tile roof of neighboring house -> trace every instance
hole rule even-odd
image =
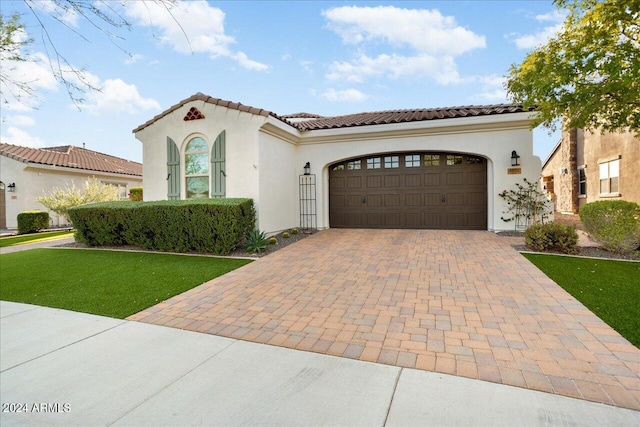
[[[306,119],[311,119],[324,118],[324,116],[319,115],[310,113],[300,112],[298,113],[291,114],[285,115],[280,116],[285,119],[297,119],[301,118]]]
[[[490,115],[531,111],[536,108],[526,109],[519,105],[504,104],[442,108],[395,110],[375,112],[366,112],[340,116],[328,117],[307,113],[300,113],[283,116],[266,110],[253,107],[208,96],[200,92],[174,105],[133,130],[133,134],[140,131],[161,118],[171,113],[186,104],[193,101],[200,101],[263,116],[271,116],[284,122],[300,131],[306,131],[372,125],[397,123],[417,121]],[[310,120],[298,120],[302,118]],[[289,121],[288,119],[299,119]]]
[[[142,176],[142,164],[87,149],[68,145],[38,149],[2,143],[0,145],[0,155],[1,155],[26,163],[30,163],[63,167],[127,175]]]

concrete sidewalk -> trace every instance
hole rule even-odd
[[[218,425],[317,426],[508,425],[530,426],[547,425],[640,426],[640,412],[535,391],[453,376],[287,349],[171,328],[54,309],[2,301],[0,305],[0,393],[2,401],[1,425],[151,425]]]
[[[54,238],[50,240],[43,241],[31,243],[26,243],[0,248],[0,254],[4,254],[22,251],[39,248],[43,248],[52,247],[75,242],[74,237],[63,237],[61,238]]]

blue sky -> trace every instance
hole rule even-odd
[[[88,91],[80,108],[72,103],[64,87],[52,77],[46,58],[42,32],[33,13],[22,0],[2,0],[0,11],[5,16],[20,12],[27,36],[35,40],[24,52],[42,61],[14,64],[3,60],[2,68],[33,83],[39,95],[16,102],[9,87],[3,87],[1,134],[2,142],[37,147],[86,144],[87,148],[136,161],[142,161],[142,147],[130,131],[160,112],[197,92],[283,114],[306,112],[329,116],[368,111],[509,103],[502,84],[511,64],[521,62],[529,51],[544,42],[559,29],[564,17],[550,1],[412,1],[408,2],[318,1],[178,1],[170,14],[157,4],[140,1],[107,3],[133,24],[130,30],[112,30],[121,38],[114,42],[76,14],[56,10],[46,1],[29,2],[42,20],[56,49],[101,92]],[[559,133],[549,135],[546,129],[534,130],[534,153],[544,160],[559,139]],[[57,14],[59,21],[51,20],[51,13]]]

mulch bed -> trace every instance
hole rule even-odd
[[[274,237],[278,240],[276,244],[268,244],[266,252],[256,253],[249,253],[241,247],[232,252],[229,256],[244,257],[263,257],[311,235],[318,232],[317,230],[307,229],[309,230],[304,230],[300,229],[298,234],[292,234],[289,232],[290,238],[283,238],[281,233],[269,237]]]
[[[629,260],[640,261],[640,254],[639,252],[624,254],[619,254],[607,251],[601,248],[595,247],[579,247],[579,253],[574,255],[577,256],[608,259],[621,260]],[[536,251],[523,244],[521,245],[512,245],[516,250],[521,251],[541,253],[552,254],[561,254],[560,252],[554,251]],[[520,237],[524,238],[524,232],[516,231],[503,231],[501,232],[495,233],[500,236],[511,237]]]
[[[239,248],[227,255],[233,257],[242,257],[261,258],[300,240],[318,232],[318,230],[302,230],[297,234],[290,234],[290,238],[283,238],[281,232],[271,237],[277,238],[277,243],[268,245],[267,250],[261,253],[250,253],[241,248]],[[603,249],[595,247],[581,247],[579,252],[576,256],[608,259],[629,260],[640,261],[640,253],[619,254],[607,251]],[[532,249],[523,244],[514,244],[513,246],[516,250],[521,251],[554,254],[561,254],[560,252],[550,251],[539,252]],[[500,236],[509,237],[520,237],[524,238],[524,232],[518,231],[502,231],[495,234]],[[120,246],[116,247],[100,247],[95,249],[143,250],[145,249],[134,246]],[[87,246],[79,242],[58,245],[61,247],[87,248]],[[217,255],[209,253],[193,253],[200,255]]]
[[[225,256],[234,257],[245,257],[258,258],[263,257],[311,235],[319,231],[310,229],[306,230],[301,229],[298,234],[291,234],[289,231],[290,237],[288,238],[283,238],[281,233],[269,237],[274,237],[277,239],[277,243],[268,245],[266,252],[256,253],[250,253],[242,248],[237,248],[236,250]],[[93,249],[121,250],[140,251],[157,252],[130,245],[125,245],[121,246],[107,246],[93,247]],[[81,248],[90,248],[90,247],[80,242],[74,242],[60,245],[56,247]],[[194,252],[190,254],[199,255],[221,256],[219,254]]]

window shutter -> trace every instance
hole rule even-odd
[[[167,196],[168,200],[180,200],[180,153],[178,148],[174,141],[171,138],[167,137],[167,184],[168,192]]]
[[[212,198],[224,198],[226,194],[226,168],[225,163],[226,141],[226,132],[222,131],[215,141],[215,142],[211,151],[211,184],[210,189]]]

